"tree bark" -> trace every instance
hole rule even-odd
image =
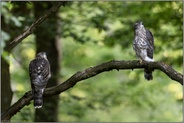
[[[153,69],[157,69],[163,72],[169,77],[182,85],[183,85],[183,75],[174,70],[172,67],[162,62],[144,62],[144,61],[140,63],[140,61],[139,60],[129,61],[123,61],[111,60],[113,61],[106,62],[96,66],[88,68],[82,71],[79,71],[77,72],[68,79],[61,84],[54,87],[49,88],[45,90],[44,95],[44,97],[49,97],[53,96],[58,95],[63,92],[69,89],[79,82],[86,79],[93,77],[101,73],[113,70],[125,70],[129,69],[130,70],[137,69],[141,69],[146,67],[150,67]],[[4,120],[8,120],[24,107],[25,105],[29,105],[29,103],[33,98],[33,96],[30,91],[28,92],[14,104],[4,113],[2,115],[2,119]]]
[[[32,33],[33,33],[33,32],[36,28],[37,27],[46,19],[52,14],[56,12],[57,12],[61,5],[66,5],[64,4],[68,2],[58,2],[56,3],[55,4],[55,5],[44,13],[42,12],[38,19],[29,27],[22,33],[15,38],[14,39],[14,40],[8,42],[4,49],[9,52],[24,39]]]
[[[9,64],[2,56],[1,59],[1,68],[2,66],[1,71],[1,83],[2,81],[1,86],[1,112],[4,112],[5,111],[10,107],[13,94],[11,87],[10,81],[10,77]]]
[[[34,22],[33,22],[31,26],[26,29],[23,33],[20,34],[20,29],[21,31],[23,27],[15,27],[11,22],[8,26],[5,22],[4,24],[3,14],[2,17],[2,29],[6,32],[10,33],[10,34],[12,38],[18,35],[17,37],[6,42],[6,47],[5,45],[4,51],[11,52],[12,49],[17,45],[24,39],[32,33],[38,26],[59,9],[61,5],[64,5],[68,2],[59,1],[57,2],[55,2],[53,6],[47,10],[40,14],[39,18]],[[9,110],[13,93],[11,89],[10,82],[10,78],[9,63],[6,61],[1,57],[1,65],[2,67],[1,72],[1,76],[3,76],[2,80],[1,78],[3,84],[2,85],[1,87],[2,91],[1,95],[2,99],[1,103],[2,109],[2,116],[1,114],[2,121],[6,122],[7,120],[8,122],[10,121],[10,117],[9,116],[8,120],[3,118],[3,114],[6,114],[6,111]],[[26,6],[25,5],[21,5],[15,10],[10,11],[13,12],[13,15],[17,15],[17,13],[16,11],[20,12],[21,11],[22,13],[23,7],[25,10]],[[25,99],[28,101],[23,102],[20,103],[22,103],[28,102],[28,104],[26,103],[27,106],[30,102],[28,100],[29,100],[33,98],[31,97],[27,99]],[[26,4],[23,2],[18,2],[15,4]],[[26,10],[26,12],[25,16],[28,15]],[[17,109],[21,108],[23,107],[19,107]],[[17,104],[19,103],[15,103],[13,104]],[[25,11],[24,12],[25,14]],[[9,109],[8,108],[9,106]]]
[[[11,87],[10,71],[9,68],[10,66],[8,61],[6,61],[1,55],[1,112],[3,112],[7,110],[11,105],[11,102],[13,94]],[[10,31],[10,26],[9,26],[5,23],[4,16],[3,14],[2,17],[2,30],[7,32]],[[8,53],[6,57],[9,57],[9,55]]]
[[[48,82],[47,87],[52,87],[58,85],[59,81],[60,61],[61,52],[60,54],[60,43],[57,36],[58,34],[58,26],[59,28],[58,22],[59,18],[57,12],[53,14],[46,20],[46,21],[39,26],[35,32],[36,41],[36,45],[37,53],[38,53],[43,51],[47,53],[47,56],[51,66],[51,78]],[[52,97],[46,98],[43,101],[43,105],[41,109],[36,109],[35,116],[35,121],[38,122],[54,122],[58,121],[58,109],[59,95],[57,95]],[[53,2],[34,2],[35,12],[35,17],[38,18],[43,12],[51,7]]]

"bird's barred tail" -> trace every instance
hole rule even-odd
[[[34,107],[37,108],[41,108],[43,103],[43,96],[42,98],[43,92],[41,88],[40,90],[34,91]]]
[[[148,81],[153,79],[152,72],[151,70],[144,69],[144,76],[147,81],[148,79]]]

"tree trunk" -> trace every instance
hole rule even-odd
[[[1,71],[1,111],[2,113],[7,109],[10,107],[13,94],[11,87],[10,81],[10,77],[9,64],[2,56],[1,58],[1,68],[2,66]]]
[[[1,111],[2,113],[8,109],[11,105],[12,98],[13,96],[13,92],[11,86],[11,80],[10,71],[9,67],[10,67],[9,61],[5,59],[1,56],[1,68],[2,66],[1,71]],[[13,40],[13,37],[19,33],[22,28],[23,27],[18,27],[13,23],[11,23],[11,21],[8,23],[4,22],[6,21],[5,16],[6,16],[5,13],[1,15],[1,20],[2,30],[8,33],[9,34],[11,38],[7,41],[5,43],[9,42]],[[20,7],[17,7],[17,9],[13,9],[11,11],[14,16],[14,17],[18,16],[18,14],[14,14],[16,15],[13,14],[20,11],[18,10],[16,10]],[[9,53],[8,53],[6,57],[9,57]],[[4,50],[3,52],[5,52]]]
[[[47,53],[47,56],[51,66],[51,79],[49,79],[47,86],[48,87],[56,86],[59,82],[59,78],[60,66],[59,67],[60,61],[60,46],[61,46],[57,36],[58,32],[58,26],[59,28],[58,22],[59,18],[57,14],[59,13],[56,13],[51,16],[44,22],[39,26],[35,32],[36,44],[37,53],[43,51]],[[41,109],[36,109],[35,116],[35,121],[38,122],[53,122],[58,121],[58,109],[59,95],[55,95],[57,96],[46,98],[44,98],[43,103],[43,105]],[[35,17],[38,18],[43,12],[51,7],[53,2],[34,2],[35,12]]]

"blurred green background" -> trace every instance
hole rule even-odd
[[[183,3],[178,1],[174,2],[119,2],[99,2],[70,2],[60,9],[59,13],[62,33],[60,34],[62,55],[61,68],[60,75],[61,83],[78,71],[112,60],[133,60],[137,59],[133,50],[132,45],[134,37],[134,33],[133,24],[139,20],[143,21],[145,27],[152,32],[155,40],[155,48],[154,57],[155,61],[161,61],[172,66],[177,71],[181,73],[183,72],[183,15]],[[60,94],[59,111],[59,121],[67,122],[71,121],[80,122],[181,122],[183,119],[183,96],[182,85],[172,80],[162,72],[158,70],[153,71],[153,80],[149,82],[144,79],[144,74],[143,69],[138,69],[134,70],[123,70],[117,71],[115,70],[103,73],[78,83],[72,88]],[[34,33],[24,40],[17,46],[13,50],[10,59],[11,84],[14,93],[12,101],[12,105],[26,92],[31,89],[28,71],[28,64],[35,56],[35,41]],[[8,11],[17,5],[9,2],[2,2],[2,13],[7,23],[16,25],[18,27],[25,27],[31,24],[35,19],[31,14],[25,15],[23,10],[22,15],[18,17],[13,17],[15,16]],[[33,121],[34,115],[34,108],[31,101],[30,105],[26,106],[11,119],[12,122],[24,121],[29,122]],[[11,36],[2,27],[2,36],[4,37],[1,45],[4,47],[5,43]],[[32,11],[33,7],[32,2],[26,4],[28,8]],[[30,19],[26,19],[27,15]],[[2,54],[6,57],[6,53]]]

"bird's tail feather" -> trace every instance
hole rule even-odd
[[[148,79],[148,81],[153,79],[152,72],[152,71],[145,69],[144,70],[144,76],[147,81]]]
[[[43,103],[43,100],[41,99],[34,99],[34,107],[37,108],[41,108]]]
[[[40,90],[34,91],[34,107],[37,108],[41,108],[43,103],[43,96],[42,98],[43,93],[42,89],[38,89]]]

